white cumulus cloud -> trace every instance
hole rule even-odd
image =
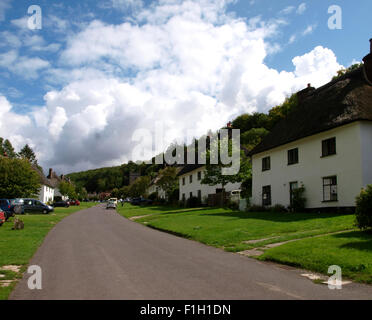
[[[265,60],[276,48],[274,37],[284,23],[279,20],[265,21],[258,17],[245,21],[226,14],[224,1],[189,1],[163,0],[149,8],[142,8],[138,15],[139,23],[129,22],[113,25],[96,20],[87,25],[82,31],[69,37],[66,47],[60,58],[60,69],[46,69],[51,81],[63,81],[63,88],[46,92],[44,106],[23,117],[29,121],[19,125],[20,129],[9,128],[9,135],[27,132],[27,137],[32,139],[40,156],[41,163],[65,171],[79,170],[119,164],[132,158],[132,150],[137,144],[131,140],[135,129],[147,129],[153,132],[158,121],[164,124],[166,144],[183,138],[188,130],[196,137],[225,125],[227,121],[244,112],[265,111],[282,102],[286,96],[303,88],[310,82],[316,87],[328,82],[340,67],[332,50],[320,46],[307,53],[293,58],[293,71],[276,70],[267,66]],[[11,55],[3,58],[14,61]],[[7,104],[7,113],[13,113]],[[18,55],[13,51],[13,58]]]

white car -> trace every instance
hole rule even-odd
[[[116,198],[112,198],[108,199],[108,202],[114,202],[117,206],[118,200],[117,198]]]
[[[106,209],[110,209],[111,208],[116,209],[117,205],[114,201],[108,201],[107,206],[106,204]]]

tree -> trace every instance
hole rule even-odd
[[[159,171],[159,179],[156,183],[156,185],[163,189],[166,195],[166,199],[168,199],[169,200],[171,195],[178,186],[177,171],[176,167],[170,167],[170,166]]]
[[[363,63],[356,63],[358,64],[354,64],[349,67],[345,69],[343,68],[337,71],[337,75],[336,75],[331,79],[334,80],[346,74],[347,73],[357,69],[363,65]]]
[[[77,198],[77,194],[75,188],[75,187],[73,184],[66,181],[61,181],[58,186],[60,192],[63,196],[67,196],[71,199],[73,199]]]
[[[12,158],[16,158],[17,156],[17,154],[14,149],[11,143],[7,138],[3,143],[3,149],[5,154],[6,152],[7,157]]]
[[[3,156],[5,152],[4,147],[3,149],[3,144],[4,140],[1,136],[0,139],[0,156]]]
[[[261,142],[261,141],[269,132],[267,129],[263,128],[253,128],[241,134],[241,144],[245,146],[250,150],[251,150],[257,145]]]
[[[40,189],[40,178],[36,171],[32,169],[31,165],[27,160],[21,159],[15,159],[4,157],[0,157],[0,198],[19,198],[32,197],[37,196]]]
[[[362,230],[369,231],[367,232],[372,232],[372,185],[368,185],[364,190],[363,188],[358,196],[357,195],[356,202],[356,223],[358,227]]]
[[[134,184],[130,185],[129,194],[131,197],[136,197],[145,196],[147,187],[149,186],[150,182],[150,177],[146,176],[143,176],[138,178],[132,183]]]
[[[225,186],[230,183],[242,182],[247,179],[251,179],[251,163],[242,150],[240,152],[240,165],[239,172],[233,175],[229,175],[223,174],[223,168],[231,167],[231,164],[225,165],[218,161],[218,164],[211,164],[210,161],[211,157],[210,150],[207,150],[206,155],[206,170],[203,178],[201,183],[213,186],[220,184],[222,187],[222,205],[224,205],[225,193]],[[229,150],[230,156],[232,151],[232,143],[229,139]],[[220,149],[220,143],[218,146],[219,154],[221,154]]]
[[[26,159],[31,163],[37,163],[36,156],[32,149],[30,148],[28,144],[26,144],[21,150],[19,153],[19,156],[22,158]]]

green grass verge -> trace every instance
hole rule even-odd
[[[279,246],[268,250],[261,256],[257,259],[273,261],[290,265],[327,274],[329,265],[337,265],[341,267],[343,276],[358,282],[372,283],[372,235],[363,232],[355,231],[350,232],[300,240]]]
[[[174,233],[217,247],[223,247],[225,250],[235,252],[249,249],[267,244],[344,230],[354,229],[354,215],[348,215],[309,213],[296,214],[288,213],[273,213],[269,212],[257,213],[236,212],[228,209],[210,208],[189,209],[160,207],[134,207],[127,204],[122,208],[118,209],[119,213],[126,217],[139,216],[146,216],[136,221],[158,229]],[[246,243],[244,241],[271,238],[255,243]]]
[[[38,214],[32,214],[20,215],[19,218],[24,221],[25,227],[23,230],[10,230],[13,226],[13,217],[0,228],[0,267],[6,265],[17,265],[21,266],[21,271],[17,273],[9,271],[0,271],[0,274],[4,274],[6,278],[0,278],[0,280],[11,280],[21,278],[24,271],[25,271],[30,260],[43,241],[48,232],[60,221],[65,217],[74,212],[94,206],[96,203],[84,203],[82,202],[80,206],[72,206],[68,208],[55,208],[54,212],[48,215]],[[14,282],[10,287],[0,287],[0,300],[7,299],[15,284]]]

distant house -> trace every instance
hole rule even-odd
[[[152,195],[150,194],[156,193],[158,198],[161,199],[166,199],[166,194],[164,190],[159,186],[157,186],[157,183],[160,177],[158,176],[151,180],[151,181],[149,186],[146,191],[147,195]]]
[[[32,165],[32,169],[39,175],[41,187],[38,196],[38,198],[41,202],[45,203],[49,202],[53,202],[55,190],[53,185],[50,180],[46,178],[44,174],[39,168],[34,165]]]
[[[222,191],[222,186],[220,185],[211,186],[200,183],[203,178],[205,173],[205,165],[199,164],[190,164],[183,167],[178,174],[179,179],[180,201],[185,201],[192,197],[196,197],[200,199],[203,204],[207,204],[209,195],[213,195]],[[225,192],[229,192],[240,189],[241,183],[228,183],[225,187]]]
[[[290,114],[287,118],[279,122],[267,136],[250,153],[252,160],[252,175],[253,185],[252,204],[269,206],[277,204],[288,206],[292,203],[292,191],[302,185],[306,188],[304,195],[307,200],[306,207],[313,209],[351,207],[355,207],[355,197],[366,184],[372,184],[372,38],[371,40],[371,52],[363,59],[364,66],[340,77],[317,89],[309,87],[297,94],[299,103],[297,109]]]
[[[64,196],[60,193],[59,188],[59,184],[63,181],[68,181],[69,183],[69,180],[64,177],[66,176],[62,175],[58,176],[55,171],[54,172],[52,168],[50,168],[49,171],[47,178],[50,182],[51,184],[54,188],[54,197],[56,198],[60,198],[63,200],[67,200],[68,198],[68,196]]]

